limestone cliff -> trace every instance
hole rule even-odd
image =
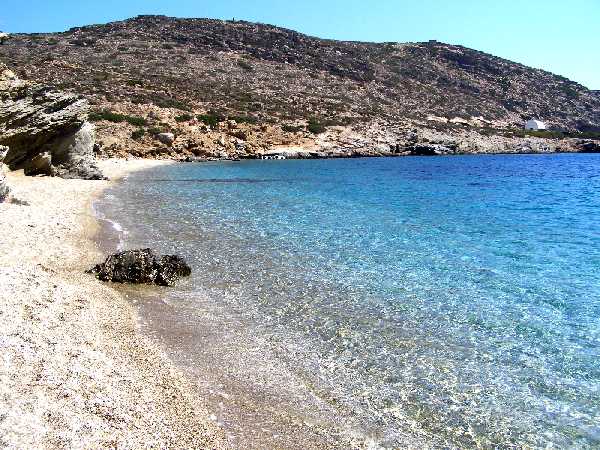
[[[93,150],[95,140],[94,127],[87,120],[88,102],[79,96],[54,90],[34,82],[20,80],[15,74],[0,62],[0,144],[9,148],[3,162],[13,170],[24,169],[26,174],[31,175],[43,174],[68,178],[101,179],[102,175],[95,162]]]

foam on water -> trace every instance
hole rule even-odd
[[[600,157],[596,155],[556,155],[548,156],[490,156],[319,161],[270,161],[169,166],[134,175],[109,193],[119,199],[102,203],[102,212],[129,229],[126,247],[151,246],[185,255],[194,267],[194,276],[172,291],[159,291],[165,303],[141,302],[140,312],[147,322],[147,331],[164,343],[175,360],[196,372],[220,407],[219,419],[234,430],[233,399],[249,394],[266,411],[278,404],[340,436],[354,433],[388,447],[406,444],[458,447],[529,446],[589,447],[600,446],[600,292]],[[257,413],[257,424],[269,419]]]
[[[110,231],[104,229],[101,233],[101,238],[109,248],[113,248],[117,251],[122,251],[125,247],[125,242],[127,231],[123,228],[121,224],[111,219],[107,218],[102,206],[111,203],[119,202],[112,194],[106,194],[102,200],[97,200],[92,202],[92,211],[97,220],[102,224],[108,227]],[[116,245],[112,242],[115,238],[117,242]]]

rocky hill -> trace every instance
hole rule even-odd
[[[524,136],[529,140],[523,144],[522,124],[529,118],[540,118],[556,129],[573,133],[600,131],[600,96],[579,84],[541,70],[534,69],[467,48],[432,41],[425,43],[369,43],[322,40],[270,25],[203,19],[178,19],[159,16],[141,16],[127,21],[71,29],[66,33],[14,35],[0,48],[0,59],[11,65],[21,76],[87,96],[95,109],[102,154],[132,153],[171,156],[257,156],[288,146],[301,151],[392,154],[415,150],[415,145],[436,144],[441,152],[497,151],[551,151],[572,145],[541,139],[555,136]],[[424,152],[437,152],[435,146]]]

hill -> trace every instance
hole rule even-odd
[[[554,128],[574,133],[600,131],[600,98],[598,94],[560,76],[514,63],[479,51],[434,41],[423,43],[370,43],[323,40],[271,25],[204,19],[179,19],[160,16],[141,16],[125,21],[71,29],[64,33],[14,35],[0,50],[0,59],[12,66],[19,75],[88,97],[98,113],[100,140],[115,152],[148,151],[166,152],[165,148],[154,149],[158,132],[173,132],[176,136],[175,153],[191,151],[194,155],[253,154],[282,146],[305,148],[387,149],[399,153],[416,142],[437,142],[445,148],[481,151],[500,145],[503,152],[510,146],[501,139],[523,138],[521,130],[524,121],[532,117],[544,120]],[[144,120],[118,120],[106,111]],[[490,134],[503,138],[487,144]]]

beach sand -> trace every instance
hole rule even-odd
[[[91,203],[111,182],[105,181],[66,180],[46,177],[32,178],[17,172],[8,175],[14,197],[30,204],[0,203],[0,448],[225,448],[224,433],[211,418],[183,376],[149,340],[137,334],[133,307],[108,284],[103,284],[83,271],[104,259],[93,240],[99,225],[92,213]],[[119,179],[134,170],[143,169],[161,162],[138,160],[102,161],[103,171],[112,179]]]

